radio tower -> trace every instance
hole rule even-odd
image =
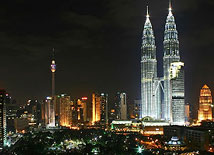
[[[56,65],[54,55],[54,51],[55,51],[53,47],[53,56],[51,64],[52,80],[52,95],[51,93],[52,96],[50,97],[54,98],[55,94],[55,79]]]

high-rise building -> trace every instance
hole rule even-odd
[[[10,95],[6,93],[6,117],[7,129],[7,133],[15,133],[15,130],[14,121],[17,116],[18,105],[17,107],[16,102],[16,101],[11,99],[11,96]]]
[[[140,100],[134,100],[134,110],[133,114],[135,118],[136,119],[140,119],[141,117],[142,105],[142,101]]]
[[[70,99],[70,96],[63,94],[59,95],[58,96],[57,101],[57,105],[59,105],[59,120],[60,126],[63,126],[68,127],[72,125],[72,103]]]
[[[190,119],[190,105],[189,104],[185,104],[185,122],[188,123]]]
[[[184,106],[183,108],[184,102],[184,80],[183,69],[179,70],[181,69],[176,69],[174,70],[179,71],[179,77],[178,77],[173,80],[170,74],[171,72],[170,68],[177,68],[179,66],[182,66],[181,68],[183,68],[183,65],[184,64],[181,65],[179,51],[179,48],[178,33],[176,28],[175,19],[172,13],[172,8],[170,3],[169,10],[169,12],[166,20],[164,36],[164,43],[163,41],[164,49],[163,65],[164,73],[164,100],[163,115],[165,120],[172,122],[178,117],[177,113],[179,110],[175,110],[175,108],[179,108],[180,107],[176,106],[176,102],[179,102],[179,104],[182,104],[180,111],[182,113],[178,115],[184,114]],[[176,88],[177,82],[181,86],[179,94],[180,96],[177,97],[180,99],[176,99],[177,92]],[[173,108],[176,112],[175,116],[173,116],[172,110]],[[176,67],[171,67],[174,65]],[[176,65],[175,61],[176,62],[178,63]]]
[[[161,117],[161,104],[160,87],[160,83],[158,78],[157,77],[157,66],[156,53],[156,49],[154,33],[152,27],[152,25],[149,18],[148,7],[147,8],[147,12],[146,19],[143,32],[141,52],[141,88],[142,108],[142,112],[140,117],[142,118],[148,116],[149,116],[156,119],[160,119]]]
[[[82,99],[78,99],[77,102],[77,110],[78,118],[78,122],[85,122],[87,119],[87,111],[86,98],[83,97]]]
[[[87,110],[88,112],[87,108],[88,110],[87,102],[88,98],[86,97],[82,97],[81,102],[82,102],[83,116],[83,120],[84,122],[88,121],[88,117]]]
[[[111,119],[114,120],[126,120],[127,118],[127,102],[126,93],[123,93],[117,92],[116,97],[115,95],[113,107],[111,107],[110,116],[111,114]]]
[[[4,90],[0,90],[0,149],[3,149],[4,146],[6,146],[6,102],[5,104],[6,100],[5,102],[6,98],[6,91]]]
[[[164,40],[163,44],[164,48],[163,67],[163,77],[157,77],[157,68],[156,49],[154,33],[152,27],[149,17],[148,9],[147,7],[147,12],[146,21],[144,26],[142,42],[141,65],[141,97],[142,101],[140,118],[146,117],[148,116],[156,120],[163,119],[173,124],[184,125],[185,120],[184,115],[185,111],[184,102],[185,104],[184,69],[184,63],[180,61],[179,48],[178,33],[176,27],[175,19],[172,13],[171,1],[169,7],[169,12],[166,21],[164,35]]]
[[[108,94],[104,94],[104,93],[99,94],[93,93],[92,96],[92,124],[94,124],[98,122],[101,123],[107,124],[108,122]]]
[[[185,104],[184,95],[185,97],[184,90],[184,63],[180,62],[173,62],[175,63],[171,63],[170,70],[171,94],[172,95],[171,102],[172,107],[171,111],[172,115],[172,124],[177,125],[184,125],[185,123]]]
[[[52,97],[47,97],[45,101],[44,99],[43,106],[44,104],[44,121],[45,125],[47,128],[51,127],[55,127],[55,110]]]
[[[212,97],[211,92],[208,86],[206,85],[204,85],[201,90],[200,93],[199,104],[198,117],[198,121],[200,122],[204,120],[210,120],[214,119],[212,117],[212,106],[211,108],[212,102]]]
[[[26,105],[25,108],[27,117],[29,121],[29,125],[32,126],[36,126],[40,125],[41,121],[41,106],[37,99],[31,99],[29,100],[28,100]]]
[[[120,96],[121,99],[120,104],[120,112],[121,120],[127,120],[127,102],[126,93],[121,93]]]

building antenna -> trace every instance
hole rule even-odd
[[[149,6],[147,4],[147,12],[146,17],[149,18],[150,17],[149,14]]]
[[[55,57],[55,48],[53,48],[52,51],[53,52],[52,54],[52,58],[54,61]]]

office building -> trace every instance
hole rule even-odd
[[[171,63],[170,70],[170,75],[171,89],[171,93],[172,99],[171,97],[172,110],[171,108],[172,116],[172,124],[177,125],[184,125],[185,123],[185,104],[184,95],[185,97],[184,90],[184,63],[180,62],[173,62],[175,63]]]
[[[6,137],[7,139],[6,134],[6,91],[4,90],[0,90],[0,149],[3,149],[4,146],[6,146]]]
[[[72,125],[72,103],[70,99],[70,96],[64,94],[58,95],[57,100],[57,105],[60,105],[56,108],[59,109],[58,115],[59,121],[60,126],[63,126],[68,127]]]
[[[43,115],[44,113],[43,119],[44,117],[44,125],[48,128],[55,127],[55,114],[54,103],[52,97],[47,97],[45,101],[44,99],[43,105],[44,107],[44,111]]]
[[[142,40],[141,55],[141,91],[142,105],[141,118],[148,116],[149,116],[156,119],[160,119],[161,117],[161,105],[160,86],[160,82],[158,77],[157,76],[157,67],[156,50],[155,39],[153,30],[152,25],[150,21],[148,9],[148,6],[147,8],[147,12],[146,19],[144,27]]]
[[[93,93],[92,96],[92,124],[98,123],[98,122],[103,124],[107,124],[108,122],[108,94],[100,93],[102,94]]]

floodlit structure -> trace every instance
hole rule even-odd
[[[5,103],[6,95],[6,91],[4,90],[0,90],[0,149],[3,149],[4,146],[6,146],[6,101]]]
[[[47,97],[45,101],[44,99],[44,114],[45,124],[47,128],[51,127],[55,127],[55,110],[52,97]]]
[[[161,117],[161,106],[160,85],[160,81],[157,77],[157,69],[156,50],[155,39],[154,34],[151,23],[149,17],[148,7],[147,6],[147,10],[146,21],[144,27],[143,33],[142,44],[141,51],[142,49],[141,56],[141,91],[142,105],[142,109],[140,118],[144,117],[149,116],[156,119],[160,119]]]
[[[171,94],[172,95],[171,102],[171,106],[172,106],[171,110],[172,116],[172,121],[171,119],[172,124],[177,125],[184,125],[185,123],[185,104],[184,95],[185,97],[184,90],[184,63],[180,62],[173,62],[175,63],[171,63],[170,70]]]
[[[171,97],[172,98],[171,86],[170,79],[171,81],[170,73],[170,69],[171,63],[180,61],[179,48],[178,33],[176,29],[176,26],[174,17],[172,13],[172,9],[170,5],[169,9],[169,13],[167,17],[166,22],[164,36],[164,55],[163,59],[164,75],[164,117],[167,121],[168,120],[172,121],[171,109],[172,109]]]
[[[185,106],[185,121],[187,125],[189,123],[190,115],[190,106],[191,105],[187,104]]]
[[[53,58],[51,62],[51,66],[52,78],[52,97],[56,96],[55,95],[55,77],[56,67],[56,63],[53,55]],[[53,51],[54,53],[54,48]]]
[[[51,120],[51,124],[49,120],[49,124],[48,127],[53,127],[57,124],[55,124],[55,119],[56,115],[55,117],[56,103],[55,88],[55,77],[56,67],[56,63],[54,57],[54,47],[53,49],[53,57],[51,63],[52,80],[52,87],[51,100],[47,102],[50,108],[49,113],[51,114],[47,114],[50,116],[48,116],[49,118],[47,119]],[[55,116],[54,117],[54,118],[51,117]],[[58,122],[58,117],[57,120]]]
[[[59,105],[59,112],[60,110],[59,116],[59,120],[60,126],[70,127],[72,123],[72,102],[70,100],[70,96],[63,94],[62,94],[58,96],[57,102]]]
[[[108,123],[108,94],[100,93],[102,94],[97,94],[93,93],[92,96],[92,124],[96,124],[94,123],[99,122],[106,124]]]
[[[121,118],[119,119],[123,120],[127,120],[127,106],[126,97],[126,93],[121,93],[120,96],[120,100],[121,98],[120,103],[120,114]]]
[[[204,85],[201,90],[200,93],[199,104],[198,117],[198,121],[200,122],[204,120],[210,120],[214,119],[212,117],[212,97],[211,92],[208,86],[206,85]]]
[[[144,26],[142,42],[141,65],[141,98],[142,102],[141,111],[139,118],[143,118],[148,116],[154,119],[158,120],[162,119],[166,121],[176,125],[184,125],[185,121],[185,116],[184,118],[185,110],[185,98],[184,75],[184,63],[180,61],[179,46],[178,33],[176,27],[175,19],[172,12],[171,2],[170,1],[168,15],[166,21],[164,35],[164,40],[163,44],[164,46],[163,69],[163,77],[157,77],[157,68],[156,49],[154,33],[152,27],[149,17],[148,8],[147,9],[146,21]]]

